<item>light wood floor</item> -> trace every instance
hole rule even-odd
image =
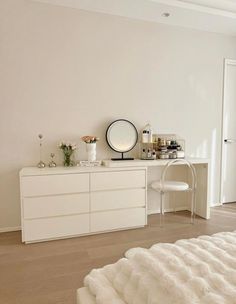
[[[4,233],[0,234],[0,304],[48,304],[57,303],[74,304],[76,289],[83,285],[83,278],[91,269],[100,267],[106,264],[114,262],[121,258],[126,250],[132,247],[149,247],[155,243],[160,242],[173,242],[179,239],[184,238],[196,237],[203,234],[211,234],[222,231],[231,231],[236,230],[236,203],[210,209],[211,211],[211,219],[207,221],[199,218],[196,219],[195,225],[189,225],[189,214],[186,212],[179,212],[175,215],[170,213],[165,215],[166,221],[164,228],[159,228],[158,215],[153,215],[149,217],[149,225],[144,228],[77,238],[26,245],[21,243],[20,232]]]

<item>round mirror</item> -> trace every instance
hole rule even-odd
[[[123,153],[127,152],[133,149],[135,146],[137,142],[138,138],[138,134],[137,130],[133,124],[129,121],[124,119],[120,119],[111,123],[108,127],[106,133],[106,137],[108,145],[115,151],[121,153],[122,153],[122,158],[120,159],[123,159]]]

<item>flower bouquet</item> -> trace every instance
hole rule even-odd
[[[94,136],[84,136],[81,138],[86,144],[86,148],[88,159],[88,161],[92,161],[90,162],[96,161],[96,143],[99,139],[98,137]]]
[[[63,151],[64,159],[64,166],[73,166],[74,164],[74,163],[71,159],[71,157],[73,153],[76,149],[76,144],[72,143],[64,142],[62,142],[59,144],[59,148]]]
[[[86,143],[92,144],[90,143],[95,143],[100,139],[98,137],[94,136],[84,136],[80,139]]]

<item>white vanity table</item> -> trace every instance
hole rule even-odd
[[[34,167],[23,168],[20,172],[21,204],[22,241],[27,243],[75,236],[92,234],[130,228],[142,227],[147,224],[147,214],[158,212],[158,200],[157,195],[147,190],[147,184],[153,179],[157,179],[167,160],[149,160],[115,161],[105,160],[102,167],[75,167],[67,168],[63,167],[39,169]],[[197,192],[197,214],[207,219],[210,217],[208,197],[208,181],[209,159],[189,159],[196,167],[198,181]],[[172,173],[174,177],[189,179],[185,165],[176,165]],[[180,196],[178,204],[179,210],[188,208],[188,196]],[[172,209],[167,204],[167,211]]]
[[[195,166],[197,177],[196,205],[196,214],[203,218],[210,219],[209,187],[209,173],[210,159],[204,158],[185,158],[188,160]],[[127,168],[135,166],[136,167],[143,166],[147,168],[147,182],[148,186],[152,181],[159,179],[163,168],[168,162],[170,160],[144,160],[136,159],[132,161],[126,161],[120,162],[108,160],[104,160],[103,163],[106,166],[110,168],[118,168],[122,166]],[[176,206],[176,210],[190,210],[190,200],[189,193],[180,193],[179,192],[177,196],[175,192],[171,194],[166,194],[167,198],[167,201],[165,205],[165,211],[172,211],[171,201],[175,201]],[[181,164],[175,164],[170,177],[175,180],[186,180],[187,182],[191,182],[190,173],[185,165]],[[148,214],[159,213],[159,196],[155,192],[148,188],[147,195],[147,204]],[[168,195],[172,197],[168,201]]]

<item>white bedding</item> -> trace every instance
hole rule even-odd
[[[150,249],[136,248],[128,250],[123,258],[114,264],[108,265],[100,269],[94,269],[85,277],[84,284],[95,298],[97,304],[199,304],[236,304],[236,231],[230,232],[219,233],[212,236],[202,236],[198,238],[177,241],[175,244],[161,243],[154,245]]]
[[[90,293],[88,288],[86,287],[82,287],[77,290],[77,304],[96,304],[96,300],[94,296]]]

